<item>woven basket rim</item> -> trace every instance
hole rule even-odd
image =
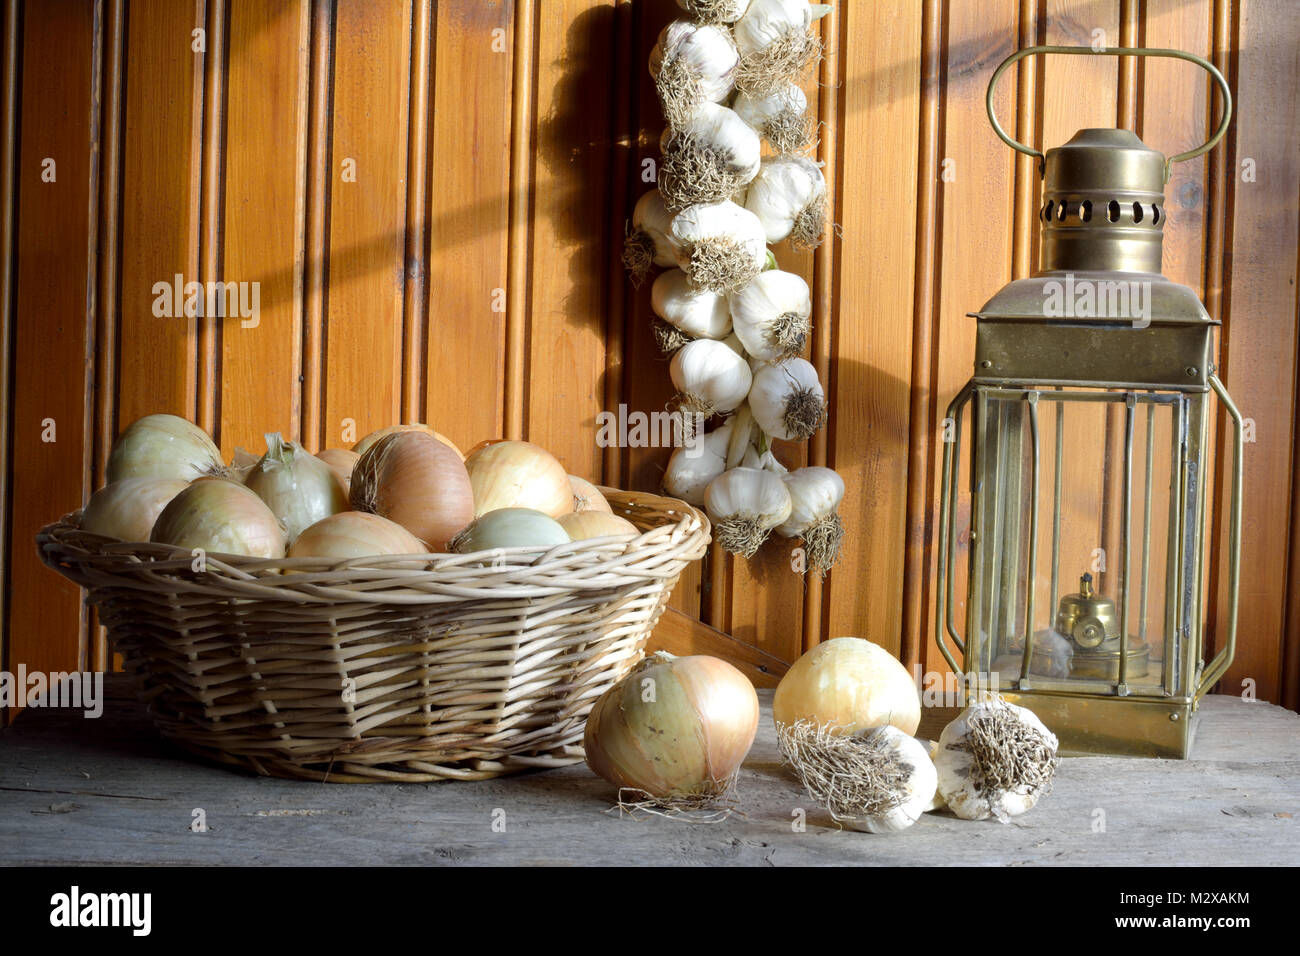
[[[346,601],[397,605],[478,597],[530,599],[576,590],[611,588],[674,576],[680,571],[679,561],[702,558],[710,539],[710,522],[703,512],[678,498],[600,487],[615,514],[640,519],[648,528],[640,533],[603,536],[550,547],[503,548],[466,554],[436,553],[375,556],[338,561],[326,558],[263,558],[213,553],[204,554],[204,570],[195,570],[193,551],[182,547],[146,542],[126,542],[80,529],[80,510],[42,528],[35,538],[44,563],[87,588],[126,587],[156,590],[164,584],[175,593],[249,600],[273,600],[304,604],[330,604]]]

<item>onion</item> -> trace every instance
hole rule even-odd
[[[562,525],[549,515],[533,509],[523,508],[503,508],[481,515],[451,541],[450,551],[464,554],[503,548],[548,547],[569,543],[571,539]]]
[[[454,449],[425,432],[408,430],[388,434],[375,443],[362,455],[353,472],[350,501],[355,510],[378,514],[396,522],[427,544],[430,551],[443,551],[452,537],[474,518],[473,496],[468,474]]]
[[[146,542],[159,515],[172,498],[188,487],[188,483],[180,479],[138,477],[122,479],[107,485],[94,493],[82,513],[80,529],[130,542]]]
[[[600,511],[581,511],[560,516],[558,522],[574,541],[613,535],[640,534],[639,530],[628,520],[608,512]]]
[[[289,549],[288,557],[315,557],[341,560],[381,555],[410,554],[426,554],[425,544],[400,525],[376,514],[353,511],[345,511],[324,518],[303,531]]]
[[[465,461],[473,491],[474,515],[479,516],[504,508],[529,508],[556,517],[574,510],[573,490],[568,474],[561,463],[542,448],[529,442],[507,440],[480,447]]]
[[[358,456],[362,455],[381,439],[389,435],[404,432],[421,432],[432,436],[455,451],[463,462],[466,457],[452,441],[429,426],[421,423],[408,423],[379,429],[366,435],[354,445],[352,450],[356,452]]]
[[[346,498],[350,493],[351,475],[360,456],[357,452],[351,450],[330,448],[317,453],[316,457],[323,461],[330,467],[343,491]]]
[[[286,554],[287,540],[283,526],[263,500],[249,488],[231,480],[213,478],[195,481],[175,496],[161,512],[151,532],[150,541],[191,549],[200,549],[211,553],[243,555],[264,558],[281,558]]]
[[[573,495],[573,512],[595,511],[608,513],[612,510],[608,502],[597,486],[583,478],[573,475],[568,475]]]
[[[263,500],[284,525],[291,543],[308,527],[327,516],[347,509],[348,503],[336,476],[327,463],[307,452],[297,443],[285,440],[277,433],[270,433],[265,436],[268,451],[245,476],[244,483]]]
[[[773,712],[778,727],[807,719],[846,735],[890,723],[910,736],[914,734],[921,719],[920,696],[913,678],[902,664],[882,647],[859,638],[841,637],[819,644],[796,661],[782,679],[774,695]]]
[[[188,482],[205,475],[226,475],[225,465],[218,448],[202,429],[185,419],[169,414],[153,414],[136,420],[122,432],[114,443],[109,458],[106,477],[108,484],[130,477],[174,478]]]
[[[639,791],[658,801],[718,797],[729,789],[755,738],[759,714],[758,696],[748,679],[731,664],[710,656],[675,657],[661,653],[641,663],[597,701],[588,718],[584,739],[585,756],[591,770],[617,787]]]

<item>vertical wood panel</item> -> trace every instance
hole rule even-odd
[[[830,395],[834,427],[831,463],[846,481],[846,496],[841,512],[846,528],[844,556],[827,581],[828,637],[851,635],[866,637],[898,654],[901,644],[904,555],[909,537],[906,532],[913,294],[920,124],[922,8],[918,5],[892,9],[877,4],[840,9],[844,21],[844,81],[839,204],[844,265],[838,275],[839,318],[835,330],[834,390]]]
[[[1239,693],[1246,678],[1253,681],[1259,699],[1278,700],[1287,572],[1289,516],[1294,516],[1291,488],[1295,411],[1298,217],[1295,197],[1300,194],[1300,161],[1294,134],[1300,115],[1300,74],[1294,5],[1276,0],[1247,0],[1238,7],[1234,162],[1228,173],[1234,181],[1228,286],[1222,354],[1225,382],[1243,415],[1254,422],[1256,441],[1245,446],[1244,469],[1245,496],[1237,655],[1221,686],[1226,693]],[[1217,629],[1220,636],[1226,624],[1226,602],[1221,591]],[[1243,180],[1243,162],[1254,160],[1256,182]],[[1220,559],[1222,587],[1226,587],[1226,559]],[[1219,522],[1226,539],[1227,520]]]
[[[10,584],[12,573],[11,511],[12,505],[10,476],[12,420],[13,341],[15,322],[16,209],[17,199],[16,176],[19,105],[18,97],[21,38],[18,0],[7,0],[3,12],[3,40],[0,58],[0,407],[0,564],[0,670],[11,670],[8,619]],[[0,725],[6,724],[11,716],[10,707],[0,707]]]
[[[514,8],[512,3],[466,5],[439,3],[436,11],[434,83],[431,99],[428,217],[429,253],[427,420],[465,450],[480,440],[503,436],[506,314],[500,307],[507,285],[510,203],[511,123]]]
[[[52,577],[34,557],[34,535],[44,523],[80,505],[89,493],[93,427],[91,400],[93,386],[94,214],[98,185],[97,147],[91,113],[99,108],[95,86],[96,6],[72,0],[30,6],[24,11],[20,141],[16,170],[18,191],[16,305],[14,385],[12,456],[25,464],[12,472],[11,603],[8,608],[9,664],[43,672],[85,667],[85,615],[79,588],[65,579]],[[40,321],[21,321],[22,316],[40,317]]]
[[[230,65],[227,79],[224,214],[224,282],[259,282],[260,309],[256,321],[235,316],[219,320],[222,330],[221,388],[222,450],[228,459],[236,446],[260,454],[265,432],[276,431],[288,437],[300,434],[299,378],[302,336],[296,292],[300,288],[299,227],[296,199],[299,184],[296,163],[287,160],[297,142],[302,108],[299,45],[302,28],[301,3],[269,4],[255,0],[231,0],[229,24]]]
[[[600,475],[603,454],[595,442],[597,414],[604,408],[605,285],[611,271],[607,268],[606,215],[600,204],[608,194],[609,167],[612,154],[608,105],[590,91],[608,87],[611,68],[610,50],[615,35],[613,5],[607,0],[555,0],[539,19],[535,67],[536,101],[532,164],[532,224],[525,427],[525,437],[551,451],[572,474]]]
[[[338,445],[345,420],[354,421],[357,438],[400,419],[406,206],[407,138],[411,20],[410,2],[374,4],[360,0],[341,0],[336,7],[330,183],[329,297],[324,349],[324,445]],[[347,161],[355,162],[355,182],[344,180]]]

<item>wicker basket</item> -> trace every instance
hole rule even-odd
[[[44,562],[85,588],[161,734],[199,755],[266,775],[336,782],[471,780],[581,761],[584,721],[595,700],[637,661],[683,567],[704,554],[709,540],[709,522],[700,512],[679,500],[603,488],[612,508],[643,532],[640,536],[593,539],[549,549],[508,549],[485,554],[405,556],[337,562],[310,558],[271,560],[207,556],[205,570],[195,570],[191,552],[166,545],[125,543],[79,530],[79,513],[43,528],[36,538]]]

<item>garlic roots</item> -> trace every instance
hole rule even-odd
[[[761,140],[758,134],[732,110],[716,103],[703,103],[680,126],[672,128],[663,145],[663,154],[658,174],[658,186],[667,208],[677,210],[703,203],[719,203],[730,199],[737,191],[753,180],[761,165]]]
[[[809,568],[822,577],[838,560],[844,532],[838,509],[845,492],[843,480],[834,470],[817,466],[808,466],[782,475],[791,496],[792,510],[789,518],[775,530],[784,537],[799,537],[803,539]]]
[[[792,358],[775,364],[764,366],[755,373],[749,397],[749,404],[756,422],[767,434],[779,439],[805,441],[826,423],[826,404],[822,388],[812,365],[801,358]]]
[[[714,524],[715,539],[725,550],[751,558],[771,531],[787,519],[791,509],[790,495],[780,477],[769,471],[741,466],[725,472],[708,485],[705,497],[707,511]]]
[[[777,269],[763,271],[749,283],[729,297],[730,315],[737,336],[748,355],[765,362],[774,362],[797,356],[804,350],[811,332],[812,303],[808,285],[800,276]]]
[[[705,103],[720,103],[730,95],[734,85],[734,73],[739,61],[739,54],[734,40],[726,27],[677,20],[664,26],[650,55],[649,66],[665,117],[670,127],[677,128],[686,124]]]
[[[746,195],[746,208],[760,219],[768,242],[778,242],[789,238],[794,245],[804,248],[815,248],[823,240],[826,229],[826,183],[819,164],[805,156],[775,156],[763,160],[759,171],[750,185]]]

